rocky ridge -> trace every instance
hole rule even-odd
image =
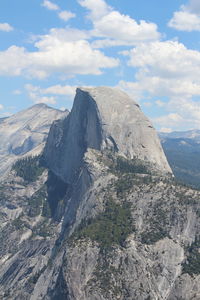
[[[9,171],[13,163],[18,159],[28,155],[36,155],[41,153],[45,144],[50,127],[53,121],[61,118],[66,116],[70,112],[66,111],[64,112],[51,108],[44,104],[37,104],[27,109],[9,117],[1,119],[0,124],[0,137],[1,141],[0,150],[0,173],[1,177],[6,175]]]

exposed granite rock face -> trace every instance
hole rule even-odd
[[[100,299],[106,300],[119,299],[128,300],[137,299],[141,300],[146,299],[158,300],[165,299],[176,300],[176,293],[182,295],[183,299],[199,299],[200,287],[196,287],[200,279],[200,275],[186,275],[182,269],[187,256],[187,247],[193,243],[199,234],[200,225],[198,214],[200,192],[192,190],[160,177],[136,174],[119,174],[109,172],[107,161],[96,151],[90,149],[85,158],[86,162],[90,165],[93,176],[98,179],[90,189],[88,195],[80,205],[77,214],[75,224],[79,224],[82,217],[89,219],[102,211],[106,201],[111,198],[118,203],[130,203],[132,218],[134,222],[135,230],[126,240],[125,245],[114,245],[112,249],[108,251],[100,246],[98,242],[92,241],[88,237],[77,239],[66,249],[63,268],[64,277],[68,287],[69,299],[84,300]],[[188,278],[187,284],[188,296],[184,298],[184,291],[185,287],[181,286],[179,291],[176,287],[184,277]],[[118,188],[119,183],[124,186],[119,192]],[[126,188],[127,179],[131,184]],[[192,291],[195,285],[195,292]]]
[[[181,275],[183,276],[178,277],[168,297],[169,300],[180,299],[185,299],[183,300],[192,299],[200,299],[200,293],[199,284],[200,276],[191,277],[187,274]]]
[[[163,173],[172,173],[164,154],[155,130],[150,122],[141,111],[138,105],[123,92],[117,89],[105,87],[99,87],[97,88],[78,88],[72,110],[69,116],[63,121],[59,122],[55,122],[51,129],[45,149],[44,155],[50,169],[68,183],[73,181],[80,167],[84,153],[90,148],[103,151],[107,150],[111,150],[129,159],[138,158],[152,164],[155,168]]]
[[[178,184],[169,175],[170,171],[159,145],[156,149],[157,139],[152,132],[153,142],[146,140],[151,135],[146,129],[131,118],[127,118],[127,126],[141,130],[140,135],[132,143],[123,133],[115,130],[115,110],[119,115],[120,107],[112,104],[119,95],[126,98],[123,93],[111,89],[100,88],[89,90],[78,90],[73,110],[66,119],[53,123],[43,157],[49,169],[44,170],[34,183],[26,183],[12,171],[9,178],[0,186],[1,196],[1,216],[0,273],[0,299],[11,300],[118,300],[179,300],[199,300],[200,290],[199,241],[200,223],[200,192]],[[109,123],[109,115],[106,111],[106,94],[110,100],[112,124]],[[136,152],[142,138],[142,143],[141,154]],[[140,109],[132,102],[137,114],[141,114]],[[121,131],[125,120],[120,116]],[[151,144],[155,151],[151,157]],[[142,120],[148,124],[147,120],[141,115]],[[100,100],[100,90],[102,94],[104,100]],[[126,99],[121,101],[126,105]]]
[[[10,117],[2,119],[0,123],[0,138],[1,142],[0,147],[0,173],[1,177],[6,175],[9,171],[13,163],[18,159],[24,156],[29,155],[35,155],[41,153],[45,144],[50,127],[53,121],[65,117],[68,113],[68,111],[64,112],[51,108],[44,104],[37,104],[33,106]]]

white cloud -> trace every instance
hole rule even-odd
[[[157,97],[164,97],[165,102],[160,100],[155,101],[155,111],[161,106],[166,113],[166,115],[152,120],[157,126],[179,128],[184,125],[184,128],[196,128],[200,127],[200,100],[196,98],[195,102],[192,97],[200,97],[200,52],[186,48],[184,45],[175,41],[167,41],[163,42],[154,42],[147,44],[141,44],[129,51],[122,52],[129,57],[128,65],[137,69],[135,79],[131,82],[120,81],[119,86],[137,99],[147,99]]]
[[[159,39],[160,35],[157,30],[157,25],[153,23],[149,23],[142,20],[138,23],[128,15],[124,15],[115,10],[106,4],[106,2],[102,0],[82,0],[78,2],[90,11],[88,16],[93,23],[94,28],[92,34],[96,37],[101,37],[106,38],[102,40],[98,40],[93,43],[93,47],[99,48],[106,47],[122,45],[135,45],[142,42],[146,41],[147,42]]]
[[[73,18],[77,16],[73,13],[69,11],[63,10],[61,10],[59,6],[56,4],[48,0],[44,0],[42,4],[42,6],[43,6],[49,10],[52,10],[57,12],[58,17],[62,20],[66,22],[72,18]]]
[[[168,26],[176,29],[182,31],[200,31],[200,1],[198,0],[190,0],[187,5],[183,5],[181,6],[179,11],[174,12],[172,19],[169,21]]]
[[[108,12],[112,11],[112,9],[109,5],[108,7],[107,3],[103,0],[80,0],[78,1],[80,5],[86,8],[90,11],[89,18],[93,20],[94,21],[100,19],[104,16],[108,14],[110,13]]]
[[[19,95],[23,93],[19,90],[17,89],[13,91],[14,96],[15,95]]]
[[[160,100],[156,100],[155,102],[158,107],[164,107],[165,105],[165,103],[164,102]]]
[[[35,86],[31,84],[27,84],[26,83],[25,88],[28,93],[29,98],[35,103],[38,103],[42,102],[44,103],[55,104],[57,99],[61,96],[65,96],[61,98],[63,99],[72,101],[75,97],[77,86],[71,85],[63,85],[57,84],[59,85],[54,85],[43,88],[39,86]],[[84,86],[90,88],[93,86]],[[66,109],[65,107],[63,110]]]
[[[181,31],[200,31],[200,16],[196,15],[196,14],[185,11],[178,11],[176,12],[175,12],[172,19],[171,19],[168,24],[170,28],[171,27]]]
[[[162,127],[162,129],[161,127],[159,131],[163,133],[171,133],[173,131],[172,128],[166,127]]]
[[[143,89],[148,91],[152,95],[159,96],[169,95],[167,96],[178,95],[182,95],[185,97],[190,97],[196,95],[200,95],[200,52],[198,51],[187,49],[183,44],[172,41],[168,41],[164,42],[155,42],[148,44],[142,44],[129,51],[124,52],[124,55],[129,55],[129,66],[138,67],[139,69],[136,75],[137,82],[139,82]]]
[[[82,40],[86,40],[90,38],[91,37],[91,33],[89,31],[76,29],[77,28],[52,28],[47,35],[34,37],[35,38],[34,41],[38,41],[37,40],[42,42],[43,40],[47,41],[48,39],[48,43],[51,44],[53,41],[53,39],[64,43],[67,42],[72,42]]]
[[[43,89],[40,88],[40,93],[44,94],[61,95],[65,95],[71,97],[69,98],[73,98],[75,94],[77,86],[63,85],[53,85],[55,86],[51,86],[47,88]]]
[[[0,75],[10,75],[17,76],[21,75],[23,68],[24,70],[27,66],[28,54],[25,49],[25,48],[22,47],[12,46],[5,51],[0,51]]]
[[[29,52],[25,48],[14,46],[12,46],[5,51],[0,51],[0,75],[10,75],[17,76],[22,75],[41,79],[47,77],[53,73],[57,73],[68,76],[72,76],[76,74],[89,74],[98,75],[102,73],[102,69],[116,67],[119,63],[117,59],[104,55],[101,51],[93,49],[88,41],[81,38],[87,36],[87,34],[78,30],[72,30],[70,33],[70,29],[63,30],[55,29],[51,29],[48,35],[40,36],[38,41],[36,41],[34,45],[37,51]],[[70,40],[70,39],[74,32],[75,34],[74,40]],[[84,59],[82,58],[84,53]]]
[[[182,117],[183,116],[181,116],[177,113],[170,113],[170,114],[163,116],[155,118],[152,119],[154,124],[160,127],[160,126],[162,127],[166,127],[171,126],[172,128],[175,127],[180,126],[183,121],[184,121]]]
[[[166,105],[167,110],[171,112],[170,113],[160,117],[155,118],[152,120],[154,124],[158,127],[169,127],[174,129],[172,130],[180,130],[180,128],[192,129],[199,128],[200,128],[200,103],[195,101],[191,99],[176,98],[172,98]]]
[[[145,21],[141,21],[138,23],[133,19],[126,15],[123,15],[116,11],[111,12],[95,22],[94,23],[94,34],[97,36],[101,36],[106,37],[112,40],[115,40],[117,44],[122,43],[120,44],[134,45],[146,41],[150,41],[157,40],[160,36],[157,30],[157,25],[152,23],[148,23]],[[108,44],[109,46],[110,41],[108,39]]]
[[[25,87],[31,100],[35,103],[40,103],[40,102],[52,104],[55,104],[57,99],[61,96],[65,96],[64,99],[69,100],[73,100],[76,92],[77,86],[67,85],[59,85],[61,84],[51,86],[44,88],[43,88],[39,86],[35,86],[31,84],[26,84]],[[85,86],[88,87],[92,87],[90,86]]]
[[[13,28],[10,24],[6,23],[0,23],[0,31],[2,31],[9,32],[13,30]]]
[[[31,100],[36,104],[38,103],[55,104],[56,102],[56,98],[52,96],[48,97],[50,96],[44,96],[42,95],[39,87],[34,86],[30,84],[27,84],[25,87]]]
[[[150,102],[145,102],[144,101],[143,106],[148,107],[152,107],[152,103]]]
[[[55,97],[49,97],[45,96],[43,97],[39,97],[34,99],[33,97],[34,103],[38,104],[37,103],[55,104],[56,104],[56,100]]]
[[[141,102],[140,101],[142,97],[143,91],[143,87],[139,84],[141,83],[134,81],[136,82],[129,82],[122,80],[118,83],[117,87],[120,89],[124,90],[134,101],[139,102]]]
[[[4,107],[1,103],[0,105],[0,110],[3,110],[4,108]]]
[[[73,13],[69,11],[62,11],[58,13],[59,18],[66,22],[67,21],[72,18],[76,17],[77,16]]]
[[[60,9],[58,5],[48,0],[44,0],[42,4],[42,6],[43,6],[49,10],[54,10],[55,11]]]
[[[32,58],[32,64],[31,68],[32,74],[38,77],[44,77],[48,76],[51,72],[61,72],[66,75],[83,74],[90,74],[97,75],[102,73],[101,68],[107,68],[114,67],[118,65],[118,61],[116,59],[105,56],[102,52],[92,49],[88,41],[84,40],[80,40],[72,42],[67,40],[66,41],[60,40],[54,33],[43,37],[40,41],[35,44],[39,51],[30,54]],[[84,59],[82,58],[84,53]]]
[[[185,99],[181,97],[182,98],[173,98],[169,101],[168,106],[168,110],[172,109],[178,111],[181,115],[186,123],[189,123],[193,125],[194,128],[195,123],[197,127],[197,124],[199,128],[200,124],[200,105],[199,101],[195,101],[191,99]]]

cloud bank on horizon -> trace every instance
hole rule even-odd
[[[145,0],[141,0],[139,4],[116,1],[92,0],[83,0],[71,1],[62,8],[58,1],[41,0],[38,5],[34,0],[30,0],[32,11],[38,18],[36,24],[30,20],[27,24],[27,19],[19,20],[22,16],[22,10],[18,11],[12,24],[12,16],[5,4],[2,8],[7,12],[0,26],[0,34],[4,43],[0,49],[0,78],[2,85],[0,112],[1,116],[17,111],[28,106],[32,103],[43,102],[59,108],[65,106],[69,108],[75,92],[76,86],[108,85],[121,88],[132,96],[141,105],[143,110],[152,120],[156,128],[163,131],[182,130],[200,128],[200,56],[199,43],[196,38],[196,34],[200,32],[200,0],[178,1],[176,6],[167,5],[166,14],[158,8],[155,13],[155,7],[145,9]],[[160,0],[152,0],[155,6]],[[140,18],[144,14],[146,18]],[[26,29],[28,23],[30,28]]]

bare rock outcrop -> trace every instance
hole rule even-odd
[[[66,182],[72,182],[80,167],[85,152],[90,148],[102,151],[111,150],[128,159],[138,158],[151,164],[153,168],[162,173],[172,173],[161,146],[156,132],[151,123],[142,112],[138,104],[133,101],[128,95],[118,89],[105,87],[98,87],[96,88],[78,88],[71,113],[64,121],[55,122],[51,129],[45,149],[44,155],[50,169],[59,176]]]

